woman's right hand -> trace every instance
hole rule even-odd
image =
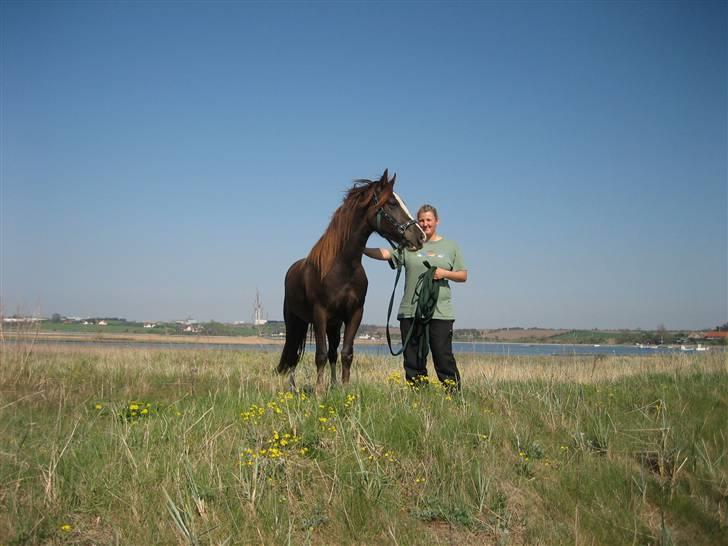
[[[364,254],[371,258],[379,260],[383,260],[385,261],[391,259],[391,253],[388,249],[384,248],[364,248]]]

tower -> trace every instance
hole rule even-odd
[[[267,323],[267,318],[265,318],[265,314],[264,310],[260,296],[260,291],[256,288],[256,296],[253,308],[252,321],[255,326],[263,325]]]

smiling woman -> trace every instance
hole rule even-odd
[[[371,258],[390,261],[393,267],[405,267],[405,287],[398,314],[403,340],[404,366],[408,382],[416,384],[427,377],[426,358],[428,349],[432,351],[434,366],[439,380],[447,385],[460,389],[460,376],[452,349],[453,326],[455,318],[449,282],[466,282],[468,275],[458,244],[437,234],[439,217],[435,207],[426,203],[417,211],[418,224],[425,234],[426,240],[422,249],[392,252],[384,248],[368,248],[363,252]],[[435,289],[431,292],[436,295],[433,309],[423,317],[418,305],[424,297],[425,280],[431,280]]]

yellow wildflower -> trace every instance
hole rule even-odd
[[[391,384],[400,385],[402,384],[402,380],[401,375],[397,372],[391,372],[387,377],[387,382]]]

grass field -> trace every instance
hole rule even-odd
[[[466,544],[727,544],[728,540],[728,368],[725,353],[619,358],[529,358],[462,355],[459,360],[465,388],[459,396],[433,383],[414,389],[404,385],[398,359],[356,356],[351,385],[321,395],[285,392],[285,381],[271,373],[277,356],[253,352],[40,347],[24,344],[0,347],[0,544]],[[306,355],[297,375],[299,386],[314,383],[311,356]]]

